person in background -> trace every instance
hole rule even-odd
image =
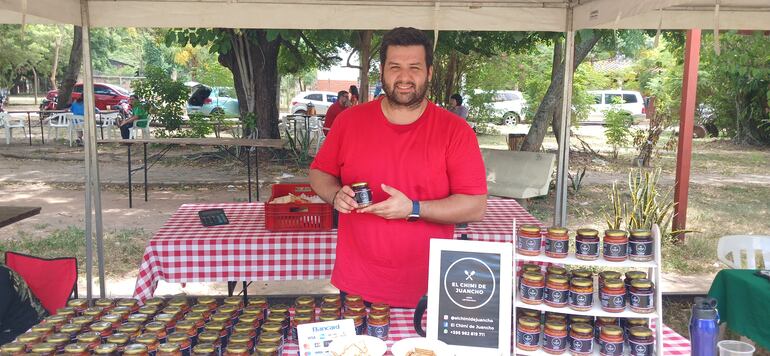
[[[27,284],[22,277],[12,270],[4,266],[0,266],[0,346],[11,342],[19,335],[25,332],[48,315],[47,311],[43,308],[41,304],[29,288]]]
[[[77,131],[77,139],[76,141],[79,146],[83,146],[83,118],[85,114],[84,111],[84,100],[82,95],[73,101],[70,107],[72,114],[80,117],[73,117],[72,121],[75,126],[80,128]],[[95,107],[95,112],[99,114],[99,109]]]
[[[328,134],[337,115],[352,105],[350,105],[349,93],[343,90],[338,92],[337,99],[328,109],[324,120],[324,126],[323,130],[324,136]]]
[[[356,85],[351,85],[349,88],[351,106],[353,106],[359,104],[359,91]]]
[[[462,118],[467,120],[468,114],[469,111],[467,107],[463,105],[463,99],[461,95],[457,93],[450,96],[450,105],[448,109],[449,111]]]
[[[119,127],[121,132],[121,137],[124,139],[130,139],[130,130],[134,125],[135,121],[137,126],[142,128],[146,127],[149,123],[148,114],[137,95],[131,95],[131,117],[119,123]]]
[[[317,114],[314,104],[312,102],[308,102],[306,106],[307,106],[306,113],[307,116],[316,116]]]

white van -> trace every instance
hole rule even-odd
[[[524,118],[524,109],[527,103],[523,95],[520,91],[512,90],[483,91],[475,88],[474,93],[475,95],[492,93],[489,104],[496,117],[494,123],[500,125],[509,125],[513,126],[522,122]]]
[[[646,111],[644,99],[640,93],[636,91],[616,90],[600,90],[596,91],[588,91],[588,93],[594,96],[595,104],[591,104],[591,110],[588,117],[583,123],[594,123],[603,124],[605,119],[604,112],[609,109],[619,97],[622,103],[620,105],[622,109],[631,113],[634,118],[634,122],[637,123],[646,117]]]

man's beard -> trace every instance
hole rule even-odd
[[[428,87],[428,79],[427,76],[422,87],[413,82],[408,82],[398,81],[391,85],[391,84],[383,80],[383,88],[389,101],[396,105],[408,107],[413,107],[417,106],[422,102],[426,95]],[[397,94],[395,89],[397,85],[402,84],[402,83],[411,85],[415,87],[415,91],[402,97]]]

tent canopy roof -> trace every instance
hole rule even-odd
[[[491,0],[464,1],[456,0],[228,0],[88,0],[91,27],[203,27],[305,29],[388,29],[399,26],[410,26],[428,30],[552,31],[565,32],[567,10],[571,3],[574,10],[573,28],[656,29],[660,24],[663,29],[715,28],[715,2],[720,2],[719,29],[770,30],[770,0]],[[0,0],[0,23],[57,23],[80,24],[80,0]]]

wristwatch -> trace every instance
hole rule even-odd
[[[409,222],[413,222],[419,220],[420,216],[420,205],[419,201],[413,200],[412,203],[412,210],[410,214],[408,215],[407,220]]]

